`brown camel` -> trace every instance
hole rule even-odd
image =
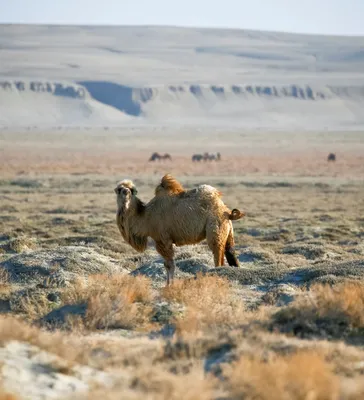
[[[136,250],[142,252],[146,249],[148,236],[156,242],[156,250],[164,259],[164,264],[167,271],[167,286],[173,281],[175,266],[173,245],[180,246],[198,243],[205,239],[214,256],[215,267],[224,266],[224,254],[230,266],[238,267],[239,263],[234,251],[234,241],[232,221],[242,218],[245,214],[237,209],[230,210],[221,199],[221,193],[214,187],[207,185],[203,185],[191,190],[185,190],[172,176],[166,175],[156,189],[157,195],[147,203],[142,202],[137,196],[137,190],[132,180],[124,180],[118,183],[114,190],[117,196],[117,203],[118,207],[116,219],[118,227],[124,240]]]

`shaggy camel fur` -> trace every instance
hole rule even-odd
[[[198,243],[205,239],[214,256],[214,262],[216,267],[224,265],[224,253],[230,266],[239,266],[234,250],[234,241],[232,221],[242,218],[245,214],[237,209],[230,210],[221,199],[221,193],[213,187],[208,185],[202,185],[192,190],[185,190],[172,176],[166,175],[156,189],[157,195],[147,204],[143,203],[137,196],[137,191],[133,182],[129,180],[120,181],[114,190],[117,196],[117,203],[118,207],[116,219],[118,227],[124,240],[136,250],[142,252],[146,249],[148,236],[156,242],[156,250],[164,259],[164,264],[167,271],[167,286],[173,281],[175,266],[173,245],[180,246]]]

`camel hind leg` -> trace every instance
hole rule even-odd
[[[220,266],[224,266],[225,264],[224,251],[221,251],[221,253]]]
[[[231,223],[231,228],[229,232],[227,240],[225,246],[225,256],[229,265],[230,266],[239,267],[239,262],[234,249],[235,242],[234,241],[234,236],[232,224]]]
[[[209,247],[213,253],[215,267],[224,266],[224,256],[225,246],[229,230],[225,223],[221,227],[212,226],[207,229],[206,236],[207,242]]]

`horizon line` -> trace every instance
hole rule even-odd
[[[217,26],[207,26],[183,25],[175,24],[177,25],[161,24],[115,24],[93,23],[89,24],[85,23],[58,23],[50,22],[52,23],[38,22],[10,22],[0,21],[0,26],[5,25],[34,26],[43,26],[66,27],[101,27],[105,28],[109,27],[132,28],[130,27],[159,28],[168,28],[191,29],[214,30],[248,31],[254,32],[267,33],[289,34],[293,35],[316,36],[343,37],[360,38],[364,38],[364,34],[352,34],[348,33],[344,34],[332,33],[323,33],[301,32],[278,30],[267,30],[252,28],[231,27]]]

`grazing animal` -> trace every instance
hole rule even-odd
[[[203,155],[199,154],[194,154],[192,157],[192,161],[195,162],[199,162],[203,160]]]
[[[210,157],[208,152],[205,152],[203,155],[203,159],[205,162],[209,160],[211,159],[208,157]]]
[[[192,157],[192,161],[194,162],[207,161],[220,161],[221,159],[221,155],[219,152],[215,155],[216,154],[210,154],[207,152],[203,153],[205,154],[194,154]]]
[[[214,155],[216,154],[210,154],[207,152],[205,152],[203,156],[203,160],[206,161],[213,161],[213,160],[217,161],[217,156]]]
[[[330,153],[327,158],[328,161],[331,162],[329,161],[335,162],[336,160],[336,155],[334,153]]]
[[[149,159],[149,161],[153,161],[153,162],[157,160],[159,161],[164,160],[168,160],[172,161],[170,154],[166,153],[163,155],[160,154],[156,152],[154,152]]]
[[[156,189],[156,196],[146,204],[137,197],[137,190],[132,180],[124,180],[118,183],[114,190],[117,197],[117,209],[116,222],[122,236],[135,250],[142,252],[146,249],[148,236],[155,241],[157,251],[164,259],[164,263],[167,273],[167,286],[173,281],[175,266],[173,245],[180,246],[198,243],[205,239],[214,256],[215,267],[224,266],[224,254],[230,266],[238,267],[239,263],[234,250],[234,241],[232,221],[242,218],[245,214],[237,209],[230,210],[221,199],[221,193],[214,187],[207,185],[203,185],[191,190],[184,190],[181,184],[170,175],[165,175]]]

